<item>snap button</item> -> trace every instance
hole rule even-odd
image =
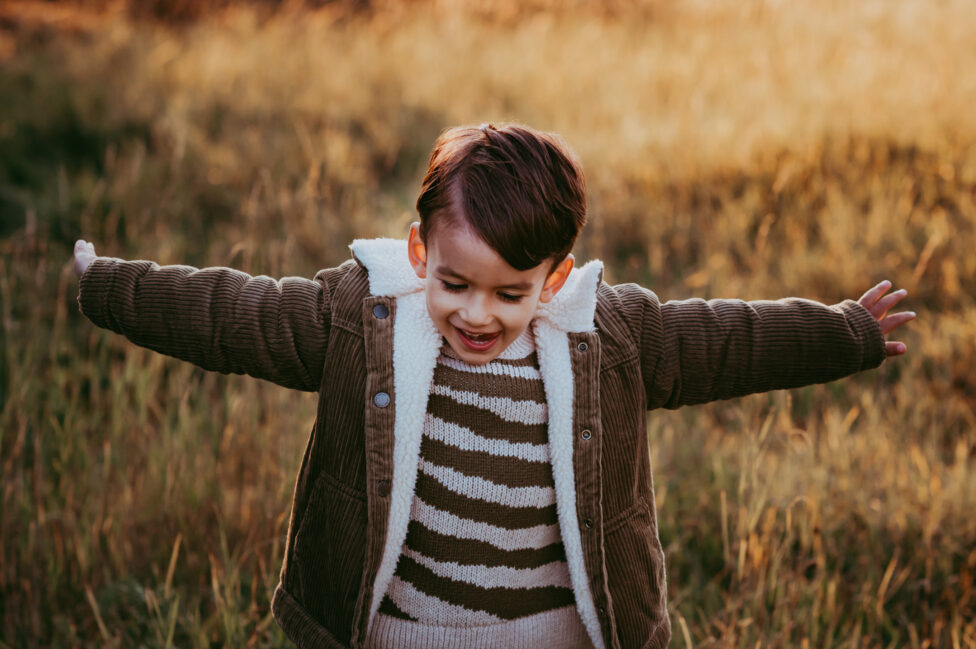
[[[591,437],[591,431],[588,429],[584,429],[581,433],[581,437],[585,440],[589,440]]]
[[[385,392],[379,392],[374,395],[373,401],[375,405],[381,408],[385,408],[389,405],[391,400],[389,394]]]
[[[384,304],[378,304],[373,307],[372,311],[374,316],[379,319],[384,319],[389,316],[389,311],[388,307]]]
[[[584,520],[584,524],[587,529],[591,529],[593,526],[593,520],[589,518],[588,518]]]
[[[585,342],[581,342],[577,345],[577,349],[581,352],[585,352],[588,348],[588,344]]]
[[[598,610],[601,615],[605,615],[606,613],[606,609],[604,606],[600,606]]]
[[[387,480],[379,480],[377,484],[377,491],[379,496],[384,497],[388,496],[390,492],[390,482]]]

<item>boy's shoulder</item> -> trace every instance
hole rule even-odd
[[[319,270],[313,278],[325,287],[333,322],[345,322],[346,328],[357,332],[362,330],[364,300],[369,298],[392,299],[422,290],[422,281],[417,278],[407,260],[406,240],[382,239],[356,239],[350,245],[351,257],[337,267]]]
[[[597,311],[625,311],[627,315],[636,315],[649,307],[654,307],[659,305],[658,297],[654,292],[636,283],[610,284],[601,280],[597,292]]]
[[[344,321],[358,329],[361,325],[362,301],[370,295],[369,280],[366,269],[352,257],[338,266],[319,270],[313,279],[323,285],[329,311],[333,321]]]
[[[594,323],[600,336],[603,359],[601,365],[606,368],[638,357],[641,341],[649,329],[660,331],[661,325],[658,297],[651,291],[636,284],[624,284],[612,285],[601,281],[598,288]]]
[[[354,258],[350,257],[338,266],[320,269],[314,276],[315,281],[321,282],[332,294],[340,289],[344,291],[360,291],[364,290],[368,293],[369,287],[366,269]]]

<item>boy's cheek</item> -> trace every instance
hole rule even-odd
[[[444,298],[428,291],[427,302],[427,307],[428,313],[431,319],[440,330],[446,325],[446,320],[451,311],[449,301],[442,299]]]

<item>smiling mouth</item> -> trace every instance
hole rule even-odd
[[[479,334],[471,332],[455,327],[462,342],[470,349],[474,351],[485,351],[492,347],[492,346],[500,336],[500,332]]]

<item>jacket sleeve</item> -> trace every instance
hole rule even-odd
[[[240,271],[219,267],[200,269],[182,265],[161,267],[152,261],[127,261],[99,256],[80,278],[79,309],[95,324],[121,334],[138,345],[194,363],[204,369],[227,373],[247,374],[293,388],[315,392],[319,388],[330,327],[330,303],[326,271],[320,271],[314,280],[292,277],[277,280],[264,276],[253,277]]]
[[[773,301],[709,300],[693,299],[660,303],[656,294],[636,286],[630,292],[639,291],[640,309],[634,309],[640,325],[637,335],[648,408],[664,407],[670,408],[741,396],[748,394],[830,381],[880,365],[885,357],[884,338],[879,324],[864,307],[850,299],[830,307],[807,299],[791,298]]]

